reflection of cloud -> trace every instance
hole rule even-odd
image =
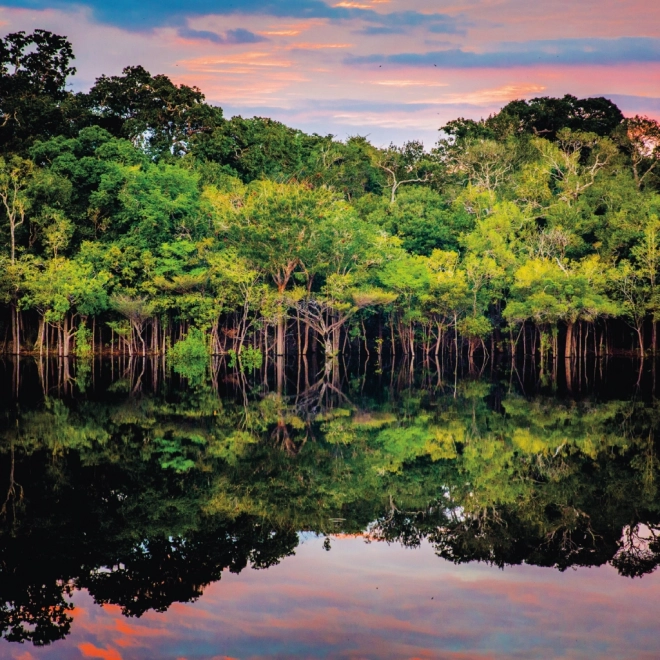
[[[113,649],[107,649],[99,648],[88,642],[80,644],[78,647],[83,657],[94,658],[99,658],[103,660],[122,660],[121,656],[117,650]]]
[[[657,610],[660,605],[660,575],[650,575],[636,581],[624,579],[608,566],[561,573],[553,569],[522,565],[500,569],[482,564],[457,565],[438,558],[427,543],[415,551],[382,543],[366,545],[361,538],[333,538],[331,553],[323,552],[320,539],[306,540],[290,558],[265,571],[245,571],[238,575],[227,572],[196,603],[174,604],[164,615],[148,611],[137,624],[122,617],[118,607],[95,607],[85,591],[74,596],[88,614],[84,622],[76,617],[70,638],[54,646],[59,658],[74,657],[78,647],[85,657],[118,660],[116,634],[124,626],[138,633],[140,647],[123,647],[126,660],[154,658],[165,660],[200,657],[228,660],[234,658],[378,657],[387,660],[402,658],[430,658],[446,660],[504,660],[533,657],[586,659],[624,657],[628,660],[650,660],[657,657]]]
[[[148,626],[142,625],[130,624],[124,619],[118,619],[116,622],[116,630],[124,635],[141,637],[145,636],[149,637],[166,635],[164,636],[170,636],[171,632],[158,629],[154,629]]]

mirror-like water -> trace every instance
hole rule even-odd
[[[652,658],[660,642],[655,613],[660,602],[660,508],[658,446],[659,403],[654,397],[655,365],[624,362],[585,364],[567,385],[526,368],[490,367],[478,374],[441,374],[425,368],[357,369],[329,380],[309,365],[290,365],[285,379],[242,374],[223,365],[187,380],[165,372],[162,364],[137,361],[81,365],[24,361],[4,364],[0,456],[0,633],[0,658],[251,658],[255,657],[424,658]]]

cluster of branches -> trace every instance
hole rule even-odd
[[[433,355],[452,350],[455,356],[517,347],[545,358],[637,348],[642,354],[657,347],[660,186],[660,124],[646,117],[627,118],[607,99],[547,98],[511,102],[495,115],[480,121],[460,119],[443,126],[437,146],[428,151],[418,141],[379,149],[360,136],[341,142],[331,136],[309,135],[265,118],[224,118],[220,108],[207,104],[201,91],[131,66],[119,76],[101,76],[89,92],[74,94],[65,89],[74,53],[66,38],[37,29],[33,34],[13,33],[0,40],[0,231],[2,235],[0,294],[6,309],[0,330],[0,348],[6,352],[71,353],[110,351],[138,355],[163,352],[192,328],[206,332],[211,353],[250,350],[280,355],[322,349],[328,359],[357,344],[378,352]]]

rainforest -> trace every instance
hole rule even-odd
[[[481,121],[457,119],[440,128],[438,143],[428,150],[420,141],[379,148],[360,135],[339,142],[330,135],[306,134],[265,118],[224,117],[221,108],[207,104],[202,92],[133,65],[118,76],[101,76],[87,93],[70,93],[66,87],[74,54],[66,38],[39,30],[8,35],[1,44],[0,223],[2,238],[0,351],[13,355],[163,354],[179,341],[202,342],[209,353],[260,356],[321,352],[330,359],[350,350],[436,358],[450,353],[472,360],[498,352],[534,354],[543,362],[589,354],[656,353],[660,302],[657,279],[660,262],[660,124],[642,116],[627,118],[606,98],[542,98],[508,103],[500,112]]]

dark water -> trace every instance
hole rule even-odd
[[[656,366],[623,361],[577,365],[571,377],[526,366],[488,365],[479,373],[440,373],[429,366],[398,364],[392,369],[357,366],[327,376],[311,365],[290,364],[278,384],[274,374],[242,374],[223,365],[188,379],[168,372],[161,363],[135,361],[82,365],[5,362],[1,376],[0,514],[0,658],[188,659],[199,658],[657,658],[660,645],[660,576],[660,509],[658,445],[660,406],[655,397]]]

